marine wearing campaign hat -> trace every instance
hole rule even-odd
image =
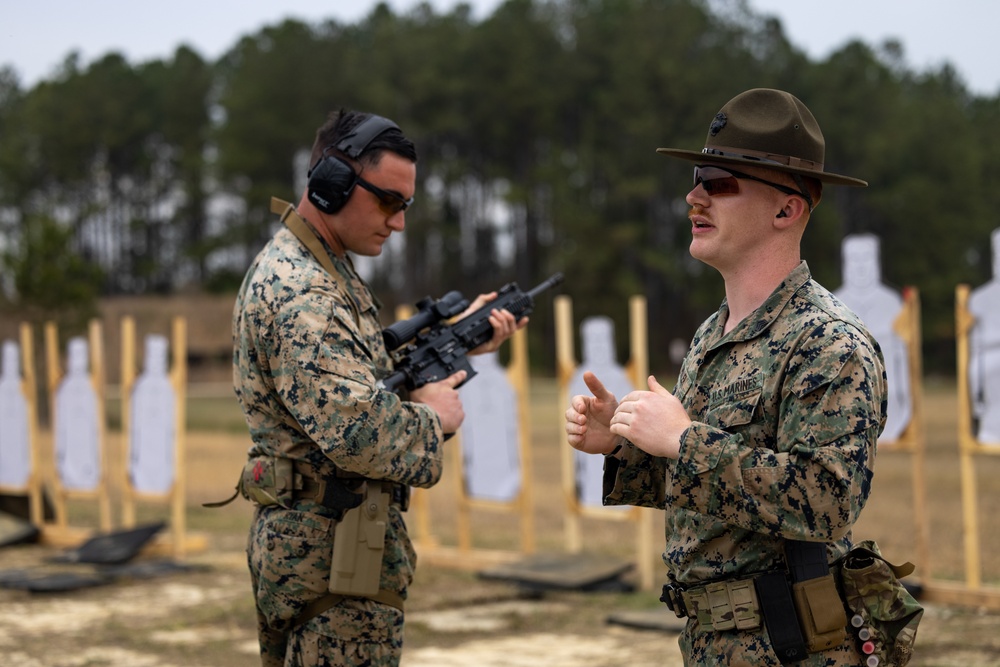
[[[726,297],[695,332],[671,391],[650,375],[645,388],[617,397],[593,373],[583,376],[590,394],[573,395],[566,413],[566,442],[579,451],[604,456],[604,504],[653,507],[664,511],[666,581],[661,599],[677,616],[688,619],[678,639],[685,666],[722,665],[749,667],[862,665],[873,655],[858,643],[857,626],[849,624],[834,573],[854,546],[852,530],[870,496],[878,438],[886,422],[887,384],[881,348],[862,320],[813,278],[801,251],[802,236],[824,184],[864,187],[865,181],[826,170],[825,140],[815,117],[797,97],[784,91],[756,87],[731,98],[711,120],[703,149],[660,148],[657,152],[694,163],[693,181],[685,198],[691,223],[691,256],[720,272]],[[899,633],[878,649],[879,666],[899,667],[912,652],[913,635]],[[879,582],[895,602],[904,601],[905,588],[889,577]],[[865,632],[880,632],[893,624],[864,620]]]

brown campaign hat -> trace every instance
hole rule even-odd
[[[726,103],[711,122],[704,149],[697,151],[672,148],[658,148],[658,153],[694,162],[733,164],[747,164],[815,178],[825,183],[863,187],[868,185],[866,181],[824,171],[825,141],[816,119],[805,105],[792,94],[774,89],[758,88],[743,92]]]

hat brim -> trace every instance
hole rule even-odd
[[[868,183],[864,180],[837,174],[806,169],[768,162],[763,162],[759,159],[724,156],[704,153],[699,151],[669,148],[657,148],[656,153],[697,163],[714,164],[737,164],[761,167],[778,171],[814,178],[824,183],[857,187],[867,187]]]

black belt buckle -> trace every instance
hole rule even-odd
[[[683,618],[688,617],[688,611],[684,602],[682,594],[685,589],[684,587],[674,583],[668,583],[663,586],[660,601],[664,603],[679,618]]]

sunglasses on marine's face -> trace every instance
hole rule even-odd
[[[706,193],[710,196],[727,196],[736,195],[740,193],[739,179],[751,180],[765,184],[786,194],[802,196],[808,202],[812,201],[801,192],[790,187],[727,168],[712,166],[699,165],[694,168],[694,186],[701,184]]]
[[[414,202],[414,197],[406,199],[397,193],[385,190],[374,185],[362,178],[358,177],[357,184],[375,196],[378,202],[379,209],[388,216],[394,215],[409,208]]]

